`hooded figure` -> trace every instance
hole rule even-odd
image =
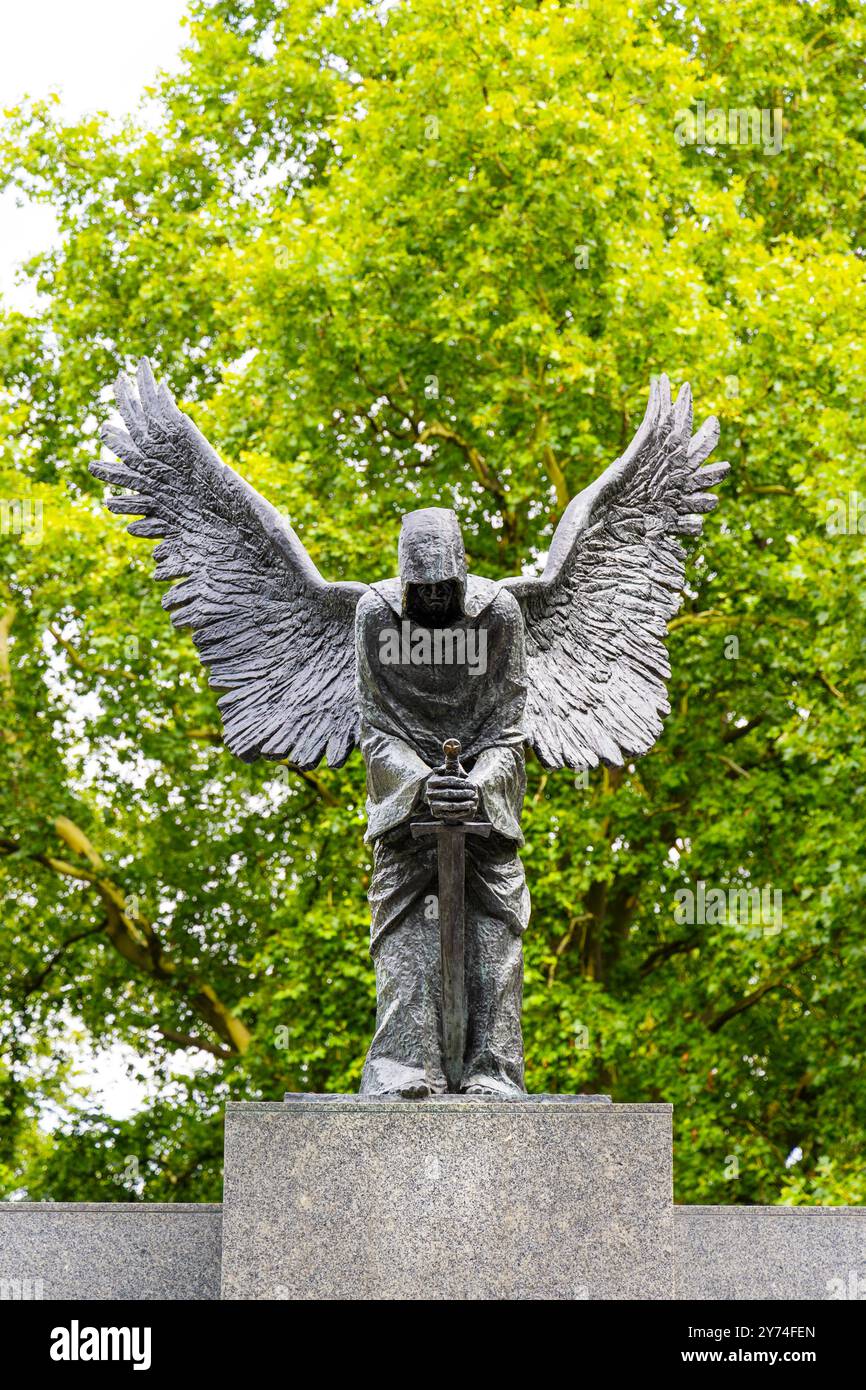
[[[468,574],[459,523],[453,511],[429,507],[404,516],[399,545],[399,578],[376,584],[357,604],[356,633],[360,742],[367,769],[367,838],[373,848],[371,952],[377,973],[378,1023],[363,1071],[362,1095],[422,1097],[447,1091],[442,1052],[440,949],[436,842],[412,837],[410,826],[415,819],[449,819],[449,798],[457,799],[453,818],[487,820],[493,828],[489,839],[466,836],[465,945],[466,1044],[462,1088],[465,1093],[511,1096],[523,1094],[523,1060],[520,1021],[522,988],[522,935],[529,918],[529,898],[517,850],[523,841],[519,823],[525,787],[523,719],[526,691],[523,621],[517,601],[493,582]],[[444,777],[442,743],[451,737],[461,743],[462,784]]]

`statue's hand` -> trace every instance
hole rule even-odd
[[[457,775],[446,772],[444,766],[433,770],[427,780],[425,794],[432,815],[436,819],[448,822],[463,822],[471,820],[478,810],[479,798],[477,788],[469,781],[464,771]]]

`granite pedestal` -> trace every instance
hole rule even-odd
[[[675,1295],[676,1299],[822,1301],[866,1301],[866,1207],[677,1206],[674,1213],[675,1247]]]
[[[0,1300],[206,1300],[219,1298],[219,1275],[221,1252],[221,1209],[219,1204],[153,1203],[102,1203],[0,1202]]]
[[[224,1243],[218,1204],[0,1202],[0,1300],[219,1299],[221,1266],[226,1299],[349,1298],[669,1299],[821,1301],[866,1299],[866,1208],[671,1206],[670,1113],[666,1106],[617,1106],[561,1096],[507,1103],[462,1100],[387,1104],[344,1098],[291,1097],[286,1104],[235,1104],[228,1107]]]
[[[623,1105],[561,1097],[506,1101],[457,1097],[419,1102],[303,1097],[280,1103],[231,1103],[227,1106],[223,1222],[222,1297],[228,1299],[669,1299],[673,1296],[671,1106]]]

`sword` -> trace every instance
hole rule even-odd
[[[461,1086],[466,1035],[466,1014],[464,972],[465,950],[465,837],[470,834],[486,837],[490,835],[491,825],[485,822],[447,822],[435,821],[413,823],[411,829],[414,839],[430,835],[437,838],[441,976],[441,1012],[445,1074],[449,1092],[458,1092]],[[443,743],[446,774],[459,776],[461,744],[450,738]]]

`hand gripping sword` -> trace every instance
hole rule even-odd
[[[437,837],[441,975],[441,1016],[445,1074],[449,1092],[459,1092],[462,1080],[467,1023],[464,972],[465,950],[465,837],[470,834],[488,838],[492,827],[487,822],[449,822],[435,820],[412,823],[411,831],[414,838],[432,835]],[[459,776],[461,744],[450,738],[443,743],[446,775]]]

